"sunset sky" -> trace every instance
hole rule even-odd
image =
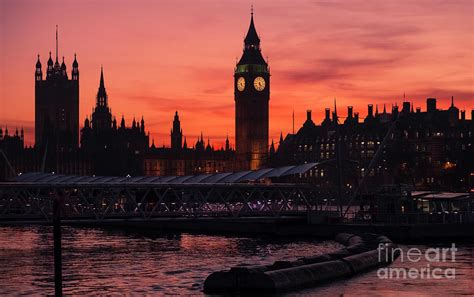
[[[218,147],[228,134],[233,144],[234,127],[233,72],[236,59],[242,54],[243,42],[250,20],[250,5],[254,4],[256,29],[261,38],[263,55],[268,56],[271,72],[270,137],[277,140],[281,130],[284,134],[292,131],[292,110],[296,116],[296,128],[300,127],[305,118],[306,109],[312,109],[315,122],[321,123],[325,107],[332,106],[336,97],[341,116],[346,116],[346,105],[352,105],[364,118],[368,103],[391,106],[395,102],[402,103],[403,95],[425,110],[426,97],[437,97],[439,107],[448,108],[452,94],[458,107],[467,110],[468,118],[474,105],[474,1],[400,0],[392,1],[364,0],[288,1],[276,0],[232,1],[212,0],[204,1],[100,0],[66,1],[0,0],[0,126],[13,131],[15,127],[24,126],[28,145],[34,142],[34,69],[37,54],[40,54],[44,73],[49,51],[55,52],[55,25],[59,24],[59,56],[64,56],[69,72],[75,52],[79,63],[80,79],[80,126],[95,104],[101,64],[104,68],[105,83],[109,97],[109,103],[118,121],[123,113],[129,126],[134,115],[138,118],[145,117],[146,125],[156,145],[169,144],[169,135],[175,110],[179,110],[183,131],[190,145],[202,131]]]

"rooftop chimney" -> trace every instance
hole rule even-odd
[[[465,110],[462,110],[461,113],[461,120],[464,121],[465,121],[466,117],[465,116],[466,113]]]
[[[331,109],[327,108],[325,110],[325,119],[330,120],[330,110]]]
[[[427,112],[430,113],[435,112],[437,110],[436,105],[436,98],[427,98]]]
[[[353,117],[353,106],[348,106],[348,116],[346,117],[351,118]]]
[[[311,113],[312,111],[311,110],[307,110],[307,121],[311,121],[312,120],[311,117]]]
[[[374,105],[370,104],[368,106],[368,117],[372,117],[373,115],[373,106]]]
[[[405,102],[407,101],[403,102],[402,108],[402,112],[405,113],[409,113],[410,111],[410,102]]]

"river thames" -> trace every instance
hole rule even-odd
[[[121,294],[125,293],[135,295],[190,294],[205,295],[202,291],[205,278],[214,271],[227,269],[238,264],[270,264],[277,260],[293,260],[299,257],[321,254],[343,247],[333,240],[283,239],[189,234],[183,233],[151,234],[103,229],[63,227],[63,290],[64,294],[85,295],[98,294],[102,295]],[[424,259],[416,263],[398,260],[390,267],[407,269],[428,267],[446,269],[450,268],[455,272],[454,279],[443,278],[439,279],[416,278],[394,279],[380,279],[380,271],[374,270],[349,279],[345,279],[317,287],[291,292],[329,296],[341,295],[350,296],[392,296],[405,295],[428,296],[471,295],[474,291],[474,245],[470,243],[456,243],[457,250],[455,260],[430,264]],[[53,267],[52,228],[43,226],[23,226],[19,227],[0,227],[0,295],[54,295]],[[404,251],[414,247],[424,252],[427,248],[450,247],[451,243],[422,245],[401,245]]]

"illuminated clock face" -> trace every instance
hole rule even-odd
[[[245,81],[244,77],[240,77],[237,82],[237,87],[239,91],[243,91],[245,88]]]
[[[265,82],[264,78],[259,76],[260,77],[256,77],[254,81],[254,86],[256,90],[261,91],[265,89]]]

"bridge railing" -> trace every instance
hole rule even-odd
[[[159,185],[155,184],[131,186],[111,185],[75,185],[71,186],[55,185],[34,185],[15,183],[0,184],[0,220],[51,220],[53,213],[53,201],[59,198],[62,206],[61,210],[63,219],[90,219],[101,220],[117,218],[137,218],[145,220],[158,217],[226,217],[267,216],[276,217],[284,215],[304,215],[310,210],[316,210],[321,207],[326,199],[313,187],[299,184],[243,184],[181,185]]]

